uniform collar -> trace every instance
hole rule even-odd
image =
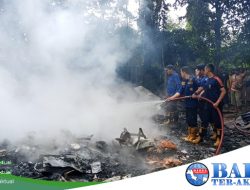
[[[210,77],[208,75],[208,78],[213,78],[215,77],[215,74],[214,74]]]

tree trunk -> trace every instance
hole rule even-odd
[[[215,14],[215,29],[214,27],[215,31],[215,66],[218,67],[221,60],[221,48],[222,40],[221,36],[222,20],[222,16],[221,3],[220,1],[216,1],[215,6],[216,11]]]

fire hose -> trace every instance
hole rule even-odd
[[[224,120],[221,112],[219,108],[218,107],[214,107],[214,108],[217,112],[219,116],[222,129],[221,127],[221,137],[220,137],[221,139],[219,144],[215,152],[215,156],[216,155],[220,154],[221,149],[224,137]],[[182,96],[184,97],[179,97],[172,100],[170,101],[177,101],[191,98],[200,100],[204,100],[205,102],[210,103],[213,107],[213,104],[215,103],[210,100],[206,98],[202,97],[198,97],[186,96]]]
[[[250,131],[245,130],[241,129],[238,125],[234,123],[234,127],[238,130],[243,134],[248,135],[250,135]]]
[[[239,126],[236,122],[237,117],[234,121],[234,122],[233,126],[240,132],[245,135],[250,135],[250,131],[245,129],[241,129]]]

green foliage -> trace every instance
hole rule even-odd
[[[174,7],[177,9],[184,6],[187,6],[187,12],[184,18],[180,18],[186,20],[186,27],[184,28],[172,21],[168,17],[169,5],[163,0],[141,0],[140,8],[140,12],[138,20],[138,25],[140,29],[140,42],[130,61],[127,63],[127,67],[130,71],[126,73],[126,80],[132,81],[136,84],[140,84],[157,93],[163,86],[164,78],[163,70],[166,65],[171,64],[177,67],[188,65],[194,66],[199,63],[215,63],[217,66],[222,65],[226,68],[243,67],[250,67],[250,1],[245,0],[176,0]]]

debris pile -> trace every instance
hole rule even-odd
[[[112,142],[98,141],[93,142],[92,137],[76,138],[73,142],[68,144],[61,150],[57,153],[53,154],[40,154],[37,159],[30,159],[32,155],[38,155],[41,147],[34,145],[7,146],[4,150],[0,148],[0,155],[2,160],[9,160],[13,163],[7,166],[1,166],[0,170],[11,170],[14,175],[38,179],[64,181],[112,181],[140,175],[152,172],[160,169],[172,167],[182,164],[182,162],[176,158],[178,148],[176,144],[167,139],[153,139],[147,138],[142,129],[140,128],[138,133],[130,133],[126,128],[121,134],[119,138]]]
[[[240,116],[236,118],[235,122],[235,126],[241,131],[247,133],[249,133],[250,135],[250,112],[242,114]]]
[[[162,168],[164,169],[173,167],[177,166],[182,165],[182,161],[181,161],[178,159],[170,157],[171,158],[166,158],[162,160],[156,157],[152,158],[147,158],[147,163],[155,166],[156,167]]]
[[[24,152],[25,151],[19,151],[20,147],[17,147],[13,150],[1,150],[0,152],[5,153],[1,157],[2,160],[9,160],[13,163],[10,165],[1,165],[0,170],[11,170],[14,175],[38,179],[50,180],[65,181],[103,181],[118,175],[120,179],[128,175],[134,176],[137,175],[144,174],[146,171],[145,167],[140,165],[140,157],[128,154],[127,150],[120,150],[116,147],[120,145],[108,145],[102,141],[98,141],[94,143],[89,142],[88,144],[72,144],[64,150],[57,154],[50,154],[40,155],[38,159],[32,160],[29,159],[30,151]],[[39,146],[37,149],[32,151],[39,151]]]
[[[91,136],[78,138],[70,136],[60,150],[55,145],[55,151],[52,150],[50,153],[42,151],[41,147],[33,142],[20,144],[15,146],[6,141],[0,144],[0,160],[12,163],[7,165],[3,164],[0,165],[0,171],[11,171],[15,175],[38,179],[64,181],[80,181],[84,182],[91,181],[114,181],[140,175],[197,161],[213,156],[215,151],[215,147],[212,147],[213,142],[208,138],[198,145],[194,145],[185,141],[181,140],[181,137],[186,134],[186,126],[184,120],[174,124],[163,127],[162,135],[152,139],[147,137],[140,127],[137,133],[132,133],[125,129],[121,132],[120,136],[111,142],[101,141],[94,141]],[[247,134],[241,132],[232,124],[226,123],[225,132],[225,136],[222,149],[222,153],[230,151],[250,144]],[[236,119],[239,125],[249,126],[249,112]]]
[[[167,149],[176,150],[177,148],[176,143],[175,145],[172,141],[168,140],[164,140],[160,141],[160,142],[158,146],[158,148],[163,150]]]
[[[123,132],[121,133],[120,138],[116,138],[116,139],[122,147],[123,146],[132,146],[137,150],[142,150],[147,149],[151,147],[154,147],[155,145],[154,141],[150,139],[148,139],[141,128],[139,128],[139,132],[137,134],[135,133],[131,133],[125,128]]]

